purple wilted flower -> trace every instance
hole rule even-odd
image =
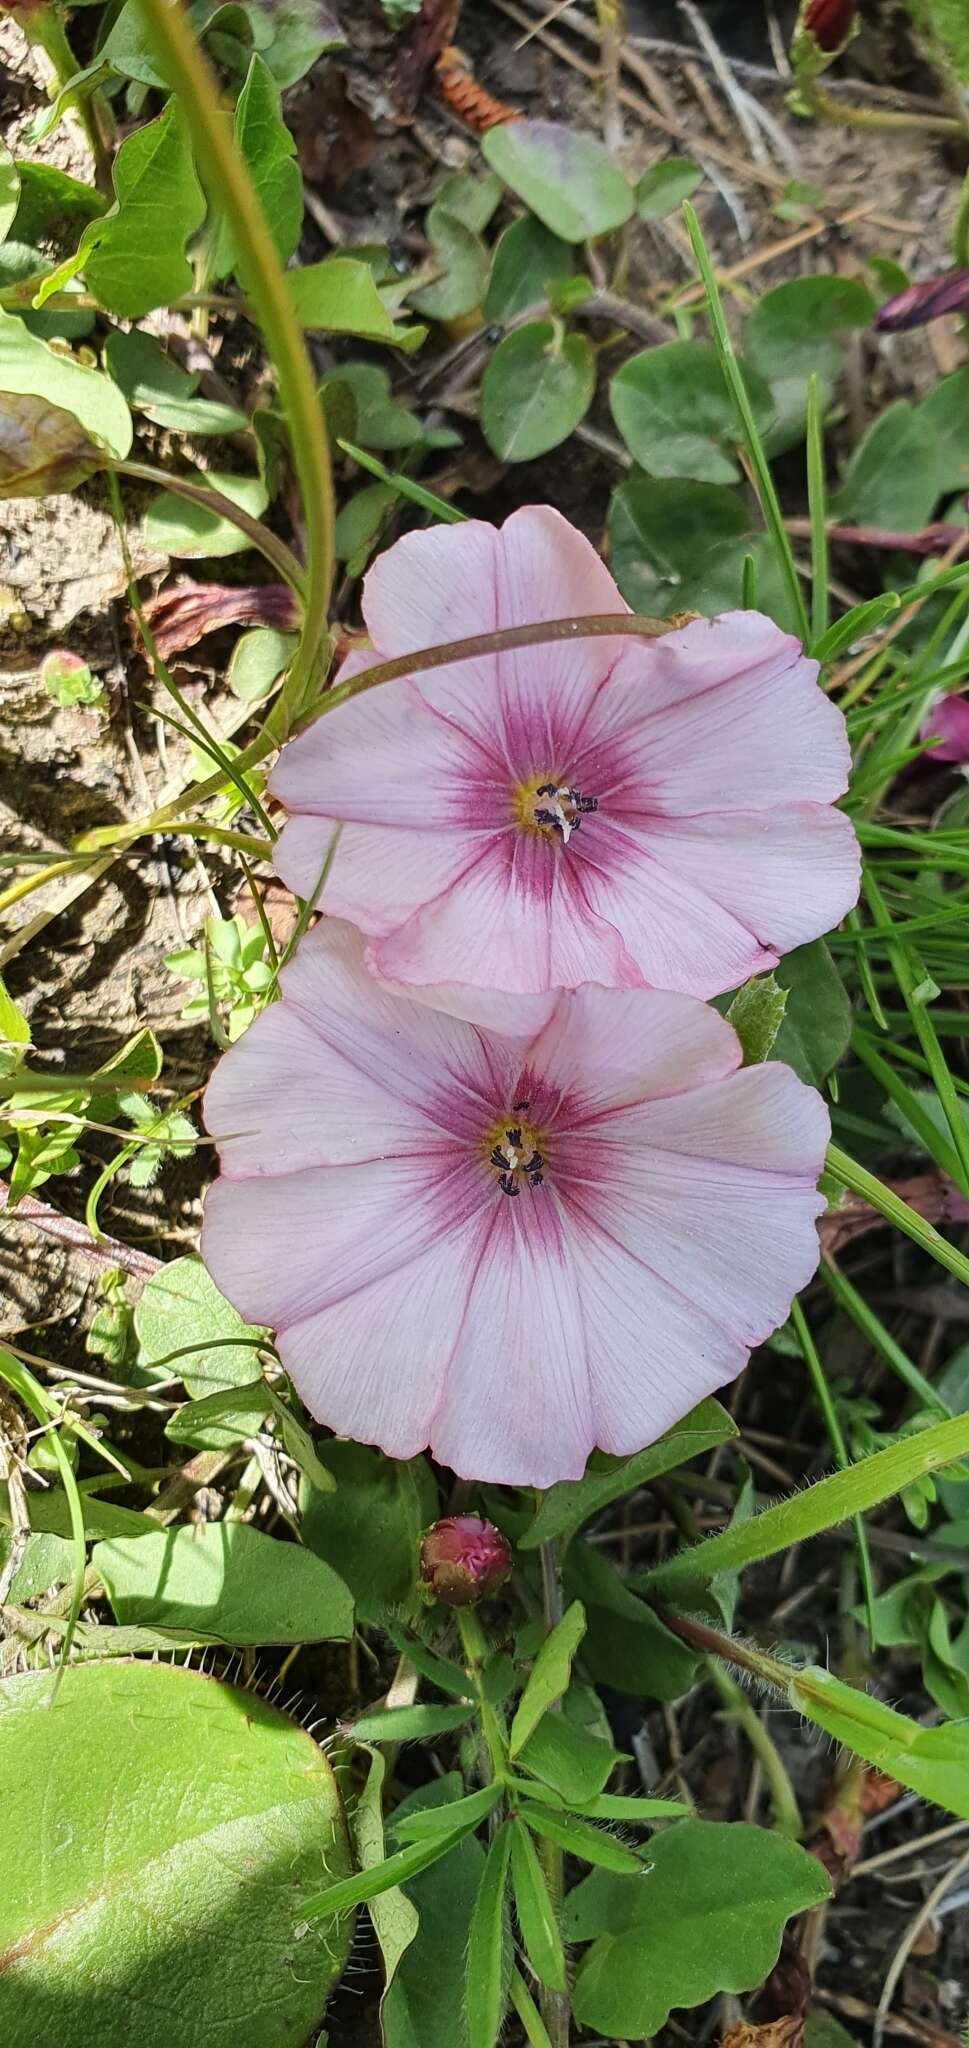
[[[969,268],[951,270],[911,285],[884,303],[876,315],[874,325],[879,332],[895,332],[915,328],[946,315],[969,310]]]
[[[926,716],[921,727],[921,738],[926,741],[937,740],[938,744],[931,746],[926,758],[939,762],[966,766],[969,762],[969,697],[954,695],[947,695],[939,698]]]
[[[511,1570],[511,1553],[507,1540],[492,1523],[473,1514],[442,1518],[427,1530],[422,1540],[420,1558],[422,1586],[430,1597],[446,1605],[461,1606],[471,1605],[495,1592],[504,1584]]]

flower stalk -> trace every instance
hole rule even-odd
[[[155,42],[163,66],[185,114],[202,178],[211,196],[229,216],[247,295],[261,329],[289,424],[292,455],[300,490],[306,545],[305,607],[297,650],[273,717],[275,738],[286,735],[297,709],[313,695],[322,679],[328,609],[334,569],[334,507],[329,447],[311,363],[266,219],[220,103],[216,80],[182,9],[166,0],[138,0],[139,8]]]

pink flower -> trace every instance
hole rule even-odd
[[[511,1572],[511,1551],[507,1540],[491,1522],[473,1515],[458,1515],[439,1520],[424,1533],[420,1554],[421,1582],[429,1598],[450,1606],[469,1606],[498,1591]]]
[[[275,849],[281,879],[302,895],[315,888],[335,819],[346,821],[327,888],[327,910],[356,924],[369,940],[368,964],[380,977],[430,989],[442,983],[532,993],[591,982],[622,987],[656,986],[708,997],[730,988],[836,924],[858,896],[858,854],[851,824],[830,805],[847,784],[849,753],[843,717],[816,687],[817,666],[767,618],[748,611],[697,622],[652,642],[587,638],[482,658],[390,683],[341,706],[285,747],[268,785],[292,814]],[[343,677],[384,658],[512,624],[628,608],[589,542],[554,511],[539,507],[518,511],[499,530],[479,521],[409,534],[380,558],[365,580],[363,611],[377,654],[351,656]]]
[[[934,704],[922,724],[920,735],[924,742],[936,738],[940,743],[931,747],[926,758],[938,763],[969,764],[969,697],[945,694]]]
[[[742,1069],[736,1034],[714,1010],[679,994],[586,987],[555,997],[546,1026],[528,1039],[507,1039],[387,990],[366,972],[360,935],[326,918],[307,938],[281,978],[283,994],[220,1061],[205,1096],[206,1124],[221,1148],[222,1176],[207,1194],[201,1252],[217,1284],[248,1320],[274,1327],[281,1357],[309,1410],[333,1430],[405,1459],[426,1447],[464,1477],[541,1486],[580,1475],[593,1445],[624,1455],[655,1439],[704,1395],[734,1377],[816,1268],[827,1114],[819,1097],[779,1063]]]

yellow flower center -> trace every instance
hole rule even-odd
[[[496,1174],[499,1187],[504,1194],[514,1197],[520,1193],[524,1184],[535,1190],[543,1184],[545,1160],[540,1132],[527,1118],[528,1103],[515,1104],[506,1118],[496,1121],[483,1136],[482,1149],[486,1161]]]
[[[598,810],[598,800],[561,781],[554,773],[548,772],[518,784],[512,792],[512,808],[514,821],[521,830],[551,838],[559,837],[565,846],[581,823],[582,817]]]

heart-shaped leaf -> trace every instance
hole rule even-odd
[[[297,1933],[303,1899],[351,1867],[346,1829],[330,1766],[311,1738],[257,1696],[169,1664],[95,1663],[67,1670],[53,1699],[51,1674],[33,1674],[0,1684],[0,1776],[4,1816],[0,1900],[0,2034],[9,2044],[52,2041],[69,2048],[178,2048],[297,2048],[313,2035],[346,1954],[350,1928],[319,1922]]]

